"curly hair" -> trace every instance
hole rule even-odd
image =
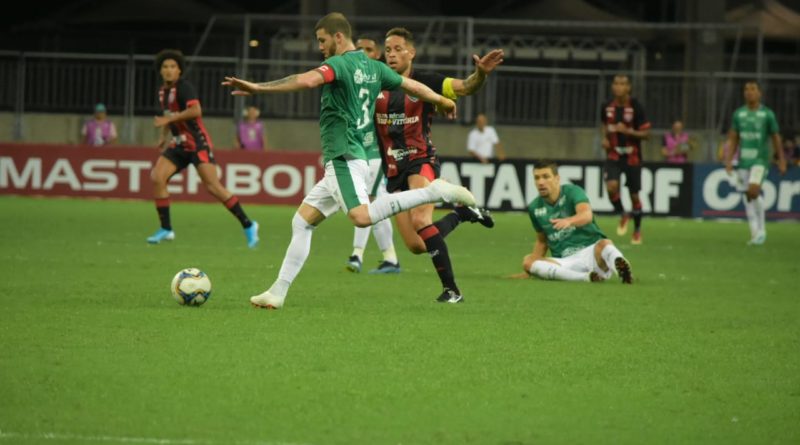
[[[185,62],[183,53],[179,50],[175,49],[164,49],[157,54],[155,60],[155,67],[156,71],[160,71],[162,65],[165,60],[174,60],[177,64],[182,73],[184,70]]]

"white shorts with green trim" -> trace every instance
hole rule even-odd
[[[369,194],[372,197],[382,196],[387,193],[385,179],[381,168],[382,162],[381,158],[368,160],[369,172],[367,183]]]
[[[325,165],[324,177],[316,184],[304,199],[303,203],[315,208],[327,217],[333,214],[340,209],[346,213],[353,208],[369,203],[367,184],[369,169],[367,162],[360,159],[346,160],[340,157],[329,161]]]
[[[765,166],[760,164],[754,164],[749,169],[743,168],[737,169],[738,180],[737,183],[737,190],[741,192],[746,192],[748,189],[750,184],[753,184],[761,186],[765,178],[767,172]]]
[[[576,272],[584,273],[588,273],[593,271],[597,273],[604,279],[609,279],[613,274],[613,265],[607,265],[609,270],[603,271],[600,267],[595,256],[595,249],[597,242],[569,256],[561,258],[547,258],[556,262],[563,267]]]

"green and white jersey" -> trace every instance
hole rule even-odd
[[[606,237],[599,228],[594,217],[589,224],[579,227],[571,227],[561,230],[554,229],[550,220],[570,217],[576,215],[576,206],[580,203],[588,203],[589,201],[583,189],[577,185],[565,184],[561,186],[558,199],[552,205],[540,196],[534,199],[530,204],[528,208],[529,215],[534,228],[538,232],[543,232],[547,238],[547,243],[553,258],[562,258],[570,256]]]
[[[767,168],[769,164],[770,139],[772,135],[779,132],[779,127],[774,112],[763,104],[753,111],[745,105],[735,111],[732,118],[732,126],[739,136],[740,154],[738,168],[748,169],[754,165],[762,165]]]
[[[342,156],[348,159],[368,159],[366,149],[377,148],[373,119],[376,98],[382,89],[393,89],[399,87],[402,82],[402,77],[393,71],[386,64],[370,59],[360,50],[353,50],[329,58],[317,69],[325,80],[321,96],[320,129],[324,162]]]

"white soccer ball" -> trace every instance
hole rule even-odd
[[[176,274],[171,283],[171,289],[172,295],[179,304],[198,306],[203,304],[210,298],[212,286],[208,275],[202,271],[196,268],[188,268],[182,270]]]

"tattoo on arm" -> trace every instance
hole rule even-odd
[[[271,82],[258,83],[260,87],[271,88],[277,87],[285,84],[295,82],[298,76],[298,75],[294,74]]]
[[[464,80],[463,84],[466,95],[471,95],[481,87],[485,81],[486,76],[478,71],[474,71],[468,78]]]

